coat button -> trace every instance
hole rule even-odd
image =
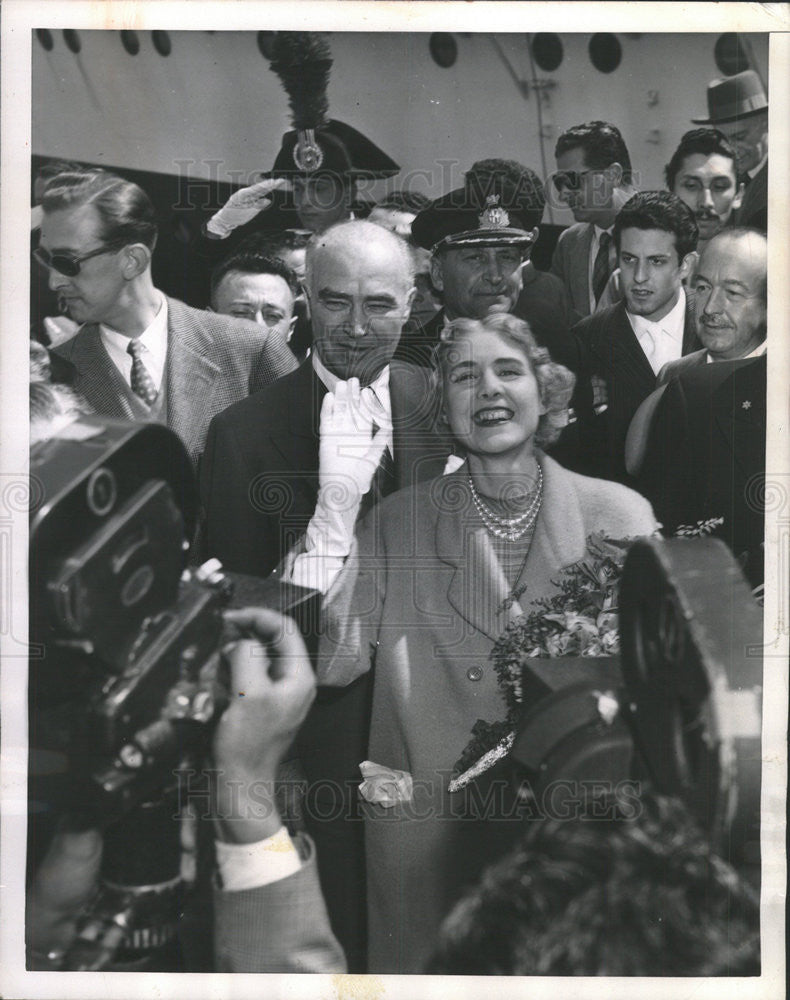
[[[480,666],[472,666],[467,671],[467,676],[469,680],[475,682],[481,680],[484,672],[483,668]]]

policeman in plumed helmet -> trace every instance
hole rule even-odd
[[[322,232],[332,224],[355,217],[356,181],[388,178],[398,173],[400,166],[352,125],[328,117],[327,85],[333,60],[328,43],[321,34],[306,32],[278,32],[274,38],[271,66],[282,82],[288,96],[294,128],[285,134],[271,170],[257,183],[236,191],[225,206],[208,221],[205,234],[215,240],[226,240],[230,235],[257,229],[299,228],[311,232]],[[291,188],[292,203],[284,195]]]

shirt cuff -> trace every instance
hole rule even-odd
[[[283,879],[293,874],[301,868],[300,856],[286,829],[283,825],[278,832],[264,840],[249,844],[233,844],[221,841],[215,843],[218,868],[222,886],[225,891],[239,891],[260,887]]]

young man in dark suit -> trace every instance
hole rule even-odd
[[[603,478],[629,483],[625,462],[625,442],[629,425],[640,403],[655,389],[657,376],[664,365],[698,348],[693,311],[682,283],[694,264],[698,230],[691,210],[673,194],[655,191],[639,193],[627,202],[616,218],[613,233],[620,268],[624,300],[581,321],[574,329],[576,355],[570,366],[579,377],[574,399],[580,445],[580,471]]]
[[[168,424],[181,437],[195,465],[201,452],[211,417],[231,404],[295,368],[295,360],[285,344],[259,325],[193,309],[155,289],[151,273],[151,260],[157,237],[157,225],[150,199],[138,186],[104,170],[92,169],[61,174],[52,179],[43,194],[41,235],[35,258],[49,270],[49,287],[58,294],[65,312],[82,327],[55,351],[74,367],[72,386],[99,413],[120,419],[153,420]]]

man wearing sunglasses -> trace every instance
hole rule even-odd
[[[612,238],[612,227],[618,211],[635,192],[632,180],[630,156],[619,129],[607,122],[593,121],[570,128],[560,136],[555,147],[557,170],[550,179],[547,195],[554,203],[570,208],[576,222],[561,234],[552,259],[551,271],[563,281],[573,314],[570,320],[577,321],[612,303],[608,280],[616,265],[616,256]]]
[[[98,413],[121,419],[150,420],[165,423],[181,437],[195,466],[203,448],[210,420],[217,413],[297,367],[294,358],[284,342],[257,324],[194,309],[164,295],[152,284],[151,261],[157,237],[157,225],[151,200],[138,186],[102,169],[86,169],[60,174],[50,181],[42,197],[41,238],[34,257],[48,271],[49,288],[58,295],[62,310],[82,326],[74,337],[55,348],[75,369],[73,386]]]

